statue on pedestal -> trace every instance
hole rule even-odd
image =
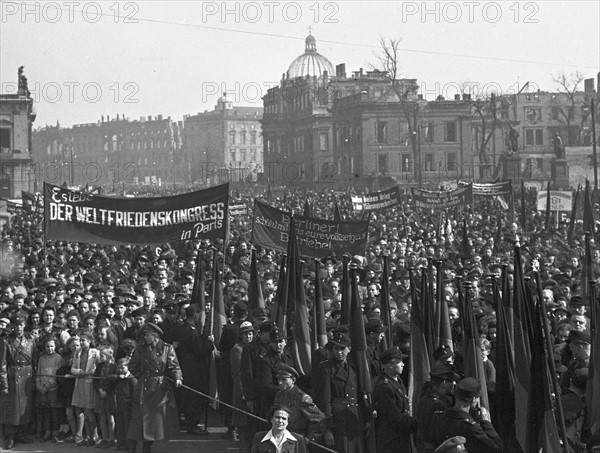
[[[28,89],[28,83],[27,78],[24,74],[24,66],[20,66],[18,69],[18,95],[29,97],[31,93]]]
[[[508,137],[509,153],[510,154],[519,152],[518,151],[518,140],[520,135],[516,129],[514,129],[512,125],[509,125]]]
[[[554,135],[553,141],[554,151],[557,159],[564,159],[565,157],[564,149],[562,140],[558,132],[557,131]]]

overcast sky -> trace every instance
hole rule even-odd
[[[304,41],[310,28],[317,41],[317,50],[335,65],[345,62],[347,73],[376,64],[379,38],[385,37],[401,38],[401,76],[417,79],[426,98],[433,99],[439,94],[452,98],[459,85],[469,81],[491,91],[515,92],[527,82],[543,90],[554,90],[553,75],[581,71],[586,78],[596,77],[600,66],[600,1],[489,2],[485,1],[446,2],[356,1],[314,2],[261,1],[253,2],[138,1],[134,2],[8,2],[3,0],[0,28],[0,81],[3,94],[16,90],[17,68],[23,64],[35,100],[38,115],[34,127],[58,122],[65,126],[98,121],[102,115],[114,118],[118,112],[132,119],[161,114],[179,120],[185,115],[213,109],[221,91],[227,91],[237,105],[262,106],[261,96],[282,77],[292,60],[304,52]]]

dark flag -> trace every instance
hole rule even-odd
[[[313,217],[312,207],[309,201],[310,200],[305,200],[304,208],[303,213],[303,217]]]
[[[514,192],[512,184],[511,183],[510,190],[510,194],[511,204],[509,214],[509,220],[510,224],[514,223],[515,221],[516,216],[515,207],[515,199]]]
[[[320,261],[315,259],[315,298],[312,311],[313,317],[313,333],[312,337],[313,341],[312,347],[313,351],[320,347],[324,347],[328,341],[326,327],[324,305],[322,295],[322,282],[320,276]]]
[[[417,303],[417,298],[416,289],[413,280],[412,270],[410,270],[411,292],[413,302],[411,305],[410,330],[411,346],[409,352],[409,377],[408,396],[412,414],[415,413],[422,391],[423,384],[429,380],[430,364],[430,356],[425,338],[424,329],[424,318],[421,304]]]
[[[372,401],[371,397],[372,389],[372,385],[370,371],[366,353],[367,349],[366,335],[363,318],[362,306],[358,290],[358,283],[356,277],[356,269],[350,270],[351,290],[351,310],[350,321],[351,353],[355,361],[357,368],[358,380],[357,393],[359,397],[359,403],[363,409],[363,412],[366,416],[364,422],[372,425]],[[370,434],[365,440],[365,444],[374,441],[374,429],[370,429]],[[374,449],[366,448],[366,451],[374,451]],[[362,438],[363,433],[360,433]]]
[[[443,298],[438,302],[438,306],[440,313],[439,317],[440,321],[438,337],[438,346],[446,345],[453,352],[453,342],[447,301]]]
[[[276,293],[274,299],[274,304],[271,310],[271,319],[275,325],[280,326],[280,311],[279,309],[281,305],[280,301],[283,297],[287,298],[286,285],[286,273],[287,255],[282,255],[281,258],[279,270],[279,276],[278,280]],[[285,302],[285,306],[287,307],[287,302]]]
[[[292,225],[289,239],[287,277],[287,302],[288,306],[287,311],[289,316],[293,318],[293,333],[290,348],[294,361],[295,368],[302,377],[310,376],[311,372],[311,341],[309,329],[308,310],[305,296],[302,263],[299,257],[296,240],[294,222],[292,218]]]
[[[336,199],[334,206],[334,220],[339,221],[343,220],[342,219],[340,211],[339,206]]]
[[[462,239],[460,247],[460,256],[463,260],[464,259],[470,258],[471,254],[471,248],[469,244],[468,233],[466,221],[466,219],[463,219]]]
[[[348,325],[350,321],[351,301],[351,281],[349,270],[348,260],[348,256],[344,255],[343,258],[342,279],[341,286],[342,284],[341,292],[341,315],[340,324]]]
[[[503,239],[503,227],[502,216],[498,215],[497,218],[496,232],[495,243],[496,247],[497,247],[501,246]]]
[[[545,228],[546,232],[550,232],[551,224],[550,225],[551,215],[551,201],[550,186],[550,182],[548,182],[547,187],[547,194],[546,209]]]
[[[591,196],[590,184],[588,180],[586,180],[586,183],[584,195],[583,223],[583,231],[589,231],[593,236],[595,232],[595,228],[593,212],[593,206]]]
[[[428,279],[428,272],[424,269],[422,269],[421,276],[421,283],[420,304],[422,308],[421,314],[422,316],[422,322],[421,327],[425,336],[425,339],[429,356],[430,364],[433,364],[433,350],[435,349],[436,343],[434,337],[434,309]]]
[[[581,292],[584,298],[590,298],[590,282],[594,282],[593,273],[592,253],[591,246],[591,235],[593,234],[586,230],[585,235],[585,252],[583,264],[582,268],[581,281]]]
[[[525,193],[525,189],[524,180],[521,180],[521,207],[520,205],[521,211],[521,227],[523,232],[526,232],[526,212]]]
[[[572,245],[574,231],[576,220],[577,208],[577,204],[581,188],[581,184],[579,184],[573,200],[572,209],[568,230],[567,239],[568,244]]]
[[[26,211],[31,211],[35,208],[37,211],[37,202],[36,197],[35,195],[25,191],[22,191],[22,208]]]
[[[586,407],[588,419],[590,424],[589,428],[591,433],[600,431],[600,309],[597,297],[596,286],[593,284],[590,292],[591,322],[591,349],[588,372],[588,377],[586,389]]]
[[[287,205],[287,188],[284,187],[283,198],[283,204],[286,205]]]
[[[554,415],[552,399],[553,387],[551,383],[551,376],[548,364],[548,353],[543,336],[546,314],[544,309],[545,305],[541,297],[541,286],[539,290],[539,303],[535,304],[534,310],[531,352],[529,398],[527,408],[526,441],[524,452],[561,452],[561,444],[557,426],[557,421]]]
[[[387,343],[381,348],[384,350],[390,347],[394,346],[393,341],[393,332],[390,311],[390,302],[389,273],[388,256],[383,256],[383,270],[380,294],[380,318],[384,325],[388,327],[385,333],[384,340]]]
[[[513,301],[514,317],[514,352],[515,374],[515,415],[516,437],[524,452],[529,451],[526,439],[527,421],[527,404],[530,386],[530,381],[531,377],[530,372],[531,357],[530,336],[530,321],[526,305],[528,302],[527,291],[523,275],[520,246],[516,245],[514,255]]]
[[[258,308],[264,308],[265,306],[257,263],[256,256],[256,250],[252,249],[252,255],[250,273],[250,279],[248,287],[248,300],[247,304],[248,308],[248,322],[254,322],[254,318],[253,311]]]
[[[483,363],[478,326],[472,306],[471,297],[470,293],[467,289],[464,299],[464,306],[463,315],[464,321],[463,344],[464,372],[464,377],[475,377],[480,381],[481,389],[480,405],[489,410],[489,405],[486,378]]]
[[[495,408],[494,412],[498,434],[504,441],[506,447],[505,451],[509,451],[509,440],[514,438],[515,409],[514,364],[514,353],[513,344],[507,311],[510,310],[510,299],[507,266],[503,266],[502,276],[502,298],[500,298],[496,279],[492,279],[494,301],[497,308],[497,328],[496,351],[494,363],[496,369]]]
[[[218,347],[220,340],[223,327],[227,322],[227,317],[224,302],[222,287],[222,274],[219,263],[218,251],[214,249],[213,256],[213,268],[211,297],[212,301],[210,311],[205,328],[205,334],[214,336],[214,345]]]
[[[204,273],[203,251],[198,250],[197,253],[195,269],[195,275],[191,299],[191,303],[197,305],[200,313],[200,319],[198,323],[200,332],[202,332],[206,321],[206,304],[205,297],[206,279]]]

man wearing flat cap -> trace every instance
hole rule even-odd
[[[418,425],[416,419],[409,415],[409,403],[406,388],[400,377],[404,367],[403,359],[407,357],[396,348],[389,348],[381,354],[382,371],[375,381],[373,396],[374,408],[378,414],[375,420],[377,437],[376,442],[377,453],[398,453],[411,451],[411,435],[417,432]]]
[[[419,452],[432,453],[435,448],[435,439],[433,438],[432,427],[436,425],[444,412],[452,407],[452,403],[455,383],[461,378],[456,373],[453,365],[441,362],[436,364],[430,372],[430,378],[429,385],[423,388],[423,394],[417,406],[416,417],[419,425],[418,434],[418,448]]]
[[[151,453],[152,442],[170,438],[179,432],[179,419],[174,394],[166,377],[172,379],[177,387],[182,387],[182,373],[173,346],[162,341],[161,337],[163,333],[162,329],[153,323],[146,322],[142,328],[143,342],[135,350],[129,364],[129,370],[138,380],[132,399],[132,412],[127,436],[129,451],[133,453],[138,443],[143,441],[143,448],[142,453]]]
[[[314,379],[315,399],[319,408],[323,411],[326,417],[326,430],[322,441],[327,447],[332,448],[339,452],[363,452],[362,435],[364,427],[359,409],[357,388],[358,380],[356,366],[348,361],[351,345],[350,337],[345,333],[337,331],[330,340],[332,347],[332,358],[318,364]]]
[[[13,448],[15,443],[30,443],[34,441],[25,436],[26,425],[31,422],[33,413],[32,401],[33,381],[34,368],[37,364],[37,357],[36,342],[25,330],[26,318],[20,315],[15,315],[11,320],[14,330],[4,338],[5,345],[0,345],[3,349],[0,366],[2,377],[0,381],[0,398],[1,402],[0,423],[4,425],[4,431],[3,448],[9,450]]]
[[[503,443],[492,424],[489,413],[484,407],[479,407],[479,400],[481,389],[480,381],[476,378],[469,377],[461,380],[455,390],[455,402],[452,408],[445,411],[437,424],[432,427],[436,447],[441,445],[449,438],[459,435],[466,439],[465,448],[470,453],[501,453],[503,449]]]
[[[280,389],[275,396],[274,402],[275,406],[286,406],[290,408],[292,413],[289,419],[288,430],[302,435],[313,441],[319,441],[323,434],[325,427],[325,416],[313,401],[311,397],[303,391],[296,385],[299,375],[294,367],[284,364],[279,364],[276,375]]]
[[[367,347],[366,355],[372,380],[376,379],[381,374],[382,368],[380,353],[381,343],[385,333],[388,329],[388,327],[384,325],[380,319],[373,319],[368,321],[365,327]]]

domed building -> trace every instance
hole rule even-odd
[[[334,74],[334,68],[332,63],[324,56],[317,52],[316,39],[309,33],[305,41],[305,52],[294,60],[293,60],[288,69],[287,74],[287,78],[293,78],[309,76],[321,77],[326,70],[330,76]]]

